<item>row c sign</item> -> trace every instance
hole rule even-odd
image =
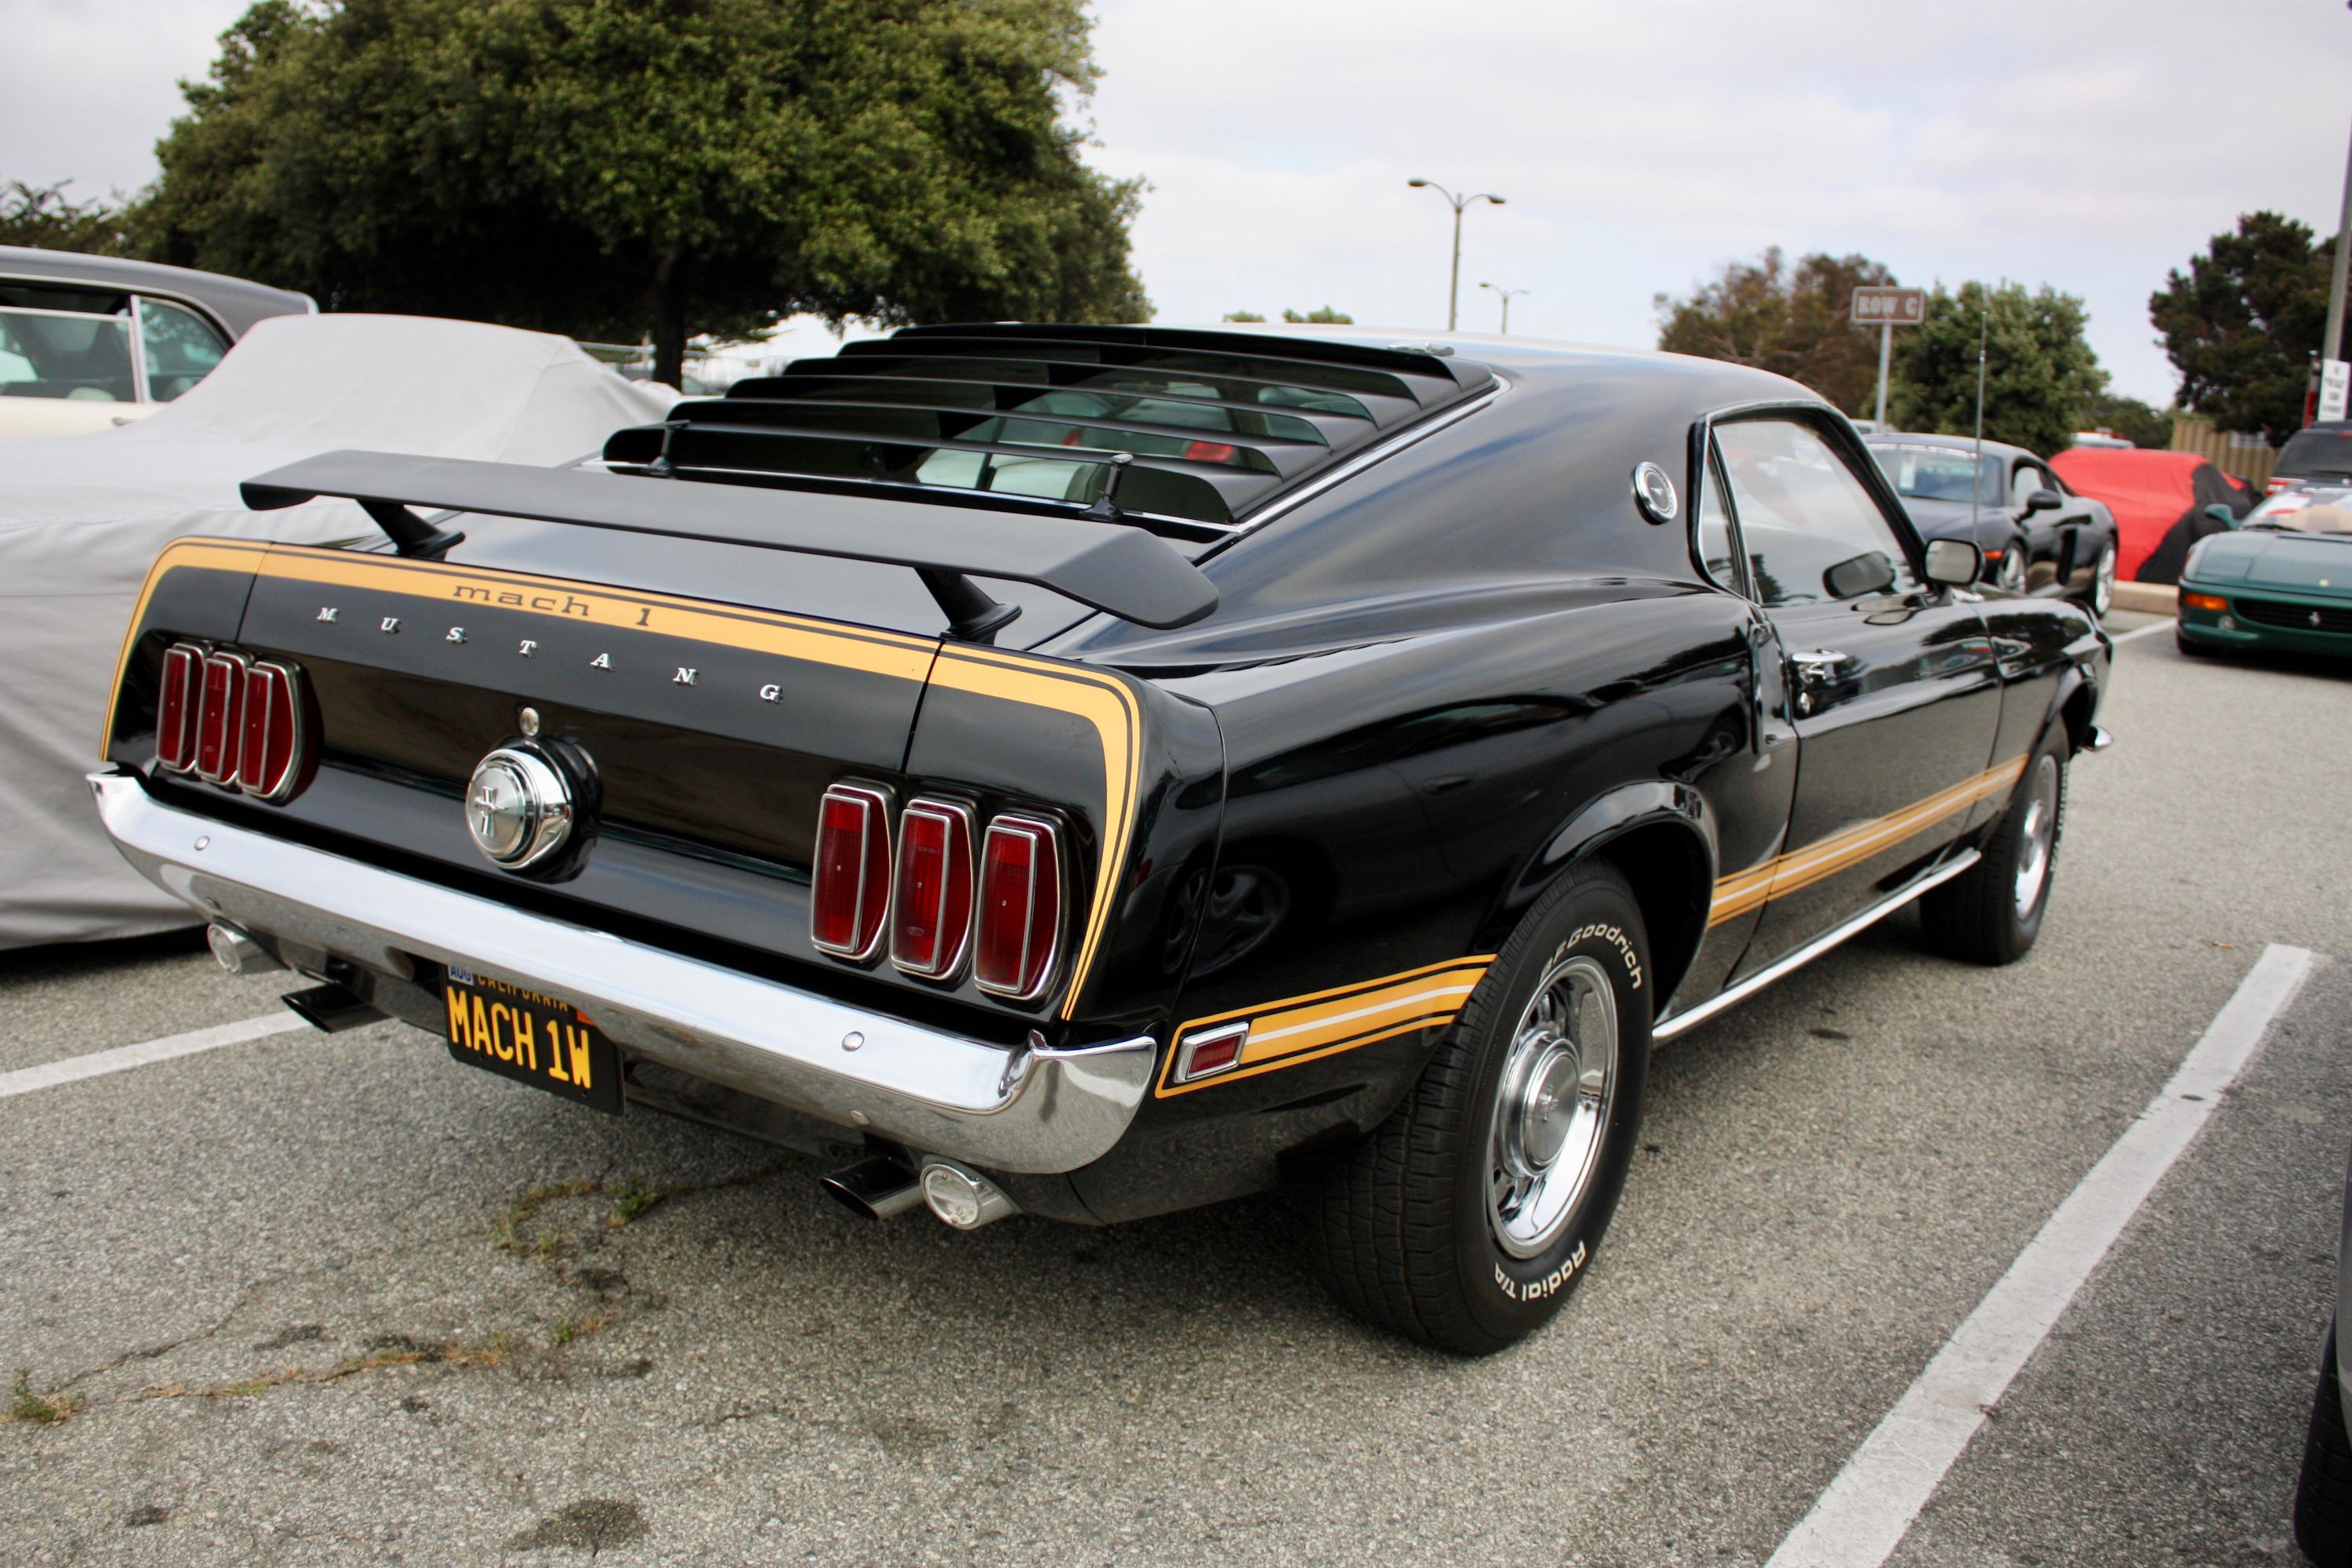
[[[1916,325],[1924,323],[1927,294],[1925,289],[1876,286],[1861,286],[1854,289],[1850,306],[1850,320],[1857,324]]]

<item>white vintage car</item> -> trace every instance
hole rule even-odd
[[[203,378],[257,321],[278,316],[317,312],[309,296],[220,275],[130,259],[0,246],[0,438],[78,434],[131,423],[179,396]]]

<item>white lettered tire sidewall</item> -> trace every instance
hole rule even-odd
[[[1542,901],[1508,941],[1457,1026],[1480,1053],[1474,1096],[1475,1135],[1463,1137],[1453,1219],[1454,1244],[1472,1311],[1482,1328],[1502,1339],[1517,1339],[1547,1321],[1582,1278],[1614,1211],[1637,1140],[1650,1041],[1654,984],[1641,914],[1630,889],[1612,867],[1596,864],[1581,868]],[[1486,1128],[1492,1122],[1513,1036],[1539,981],[1579,954],[1594,959],[1609,979],[1615,1004],[1618,1039],[1613,1089],[1597,1161],[1559,1235],[1533,1258],[1514,1258],[1497,1240],[1486,1211],[1493,1199]]]

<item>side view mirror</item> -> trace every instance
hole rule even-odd
[[[1954,586],[1967,586],[1976,582],[1982,572],[1983,557],[1980,547],[1971,542],[1953,539],[1935,539],[1927,542],[1925,564],[1927,577],[1933,583]]]
[[[2223,503],[2211,503],[2203,508],[2202,515],[2208,520],[2215,522],[2225,528],[2234,529],[2240,526],[2241,520],[2230,507]]]
[[[2058,510],[2064,505],[2064,498],[2060,492],[2048,489],[2042,489],[2032,492],[2026,499],[2025,510],[2028,515]]]
[[[1851,599],[1884,591],[1896,581],[1896,572],[1892,562],[1885,553],[1874,551],[1843,560],[1830,567],[1823,574],[1824,587],[1836,599]]]

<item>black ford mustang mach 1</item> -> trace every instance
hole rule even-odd
[[[2015,960],[2034,942],[2050,896],[2069,759],[2092,746],[2111,647],[2079,607],[1976,594],[1977,548],[1922,539],[1849,424],[1793,382],[1701,360],[1496,341],[994,324],[908,330],[679,407],[570,471],[334,451],[254,479],[252,507],[352,497],[386,540],[343,550],[191,538],[158,560],[129,630],[95,795],[131,863],[204,912],[225,965],[307,975],[290,1003],[328,1028],[389,1015],[446,1037],[453,1057],[601,1110],[667,1110],[824,1155],[837,1197],[884,1216],[920,1205],[965,1229],[1012,1213],[1110,1224],[1300,1181],[1321,1195],[1316,1247],[1340,1298],[1378,1324],[1465,1353],[1500,1349],[1547,1320],[1591,1258],[1634,1154],[1648,1052],[1914,899],[1936,949],[1985,964]]]

